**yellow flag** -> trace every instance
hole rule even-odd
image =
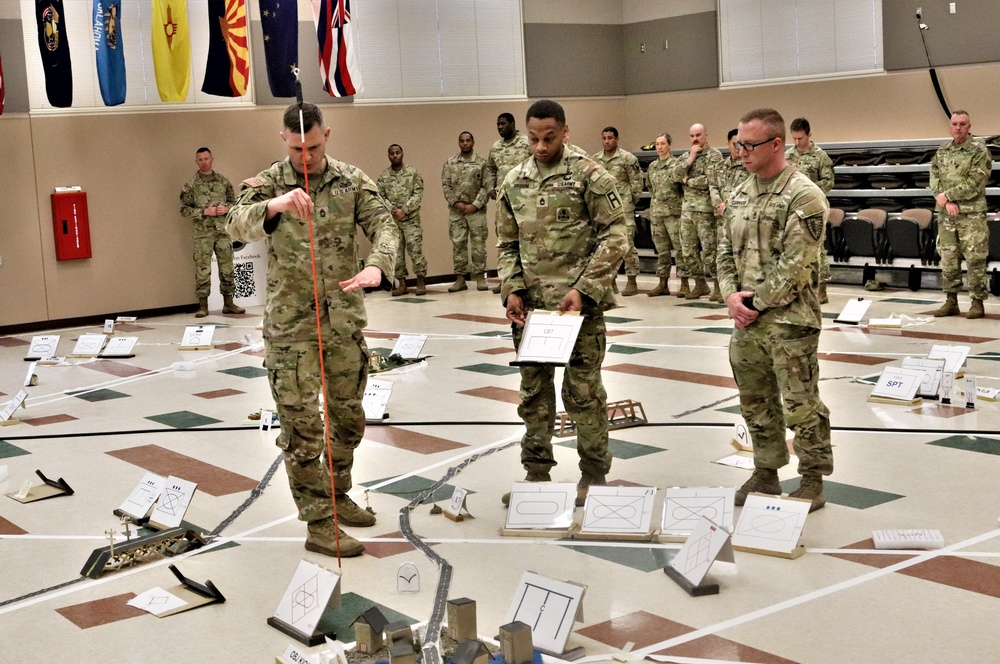
[[[186,100],[190,81],[190,50],[187,0],[152,0],[152,20],[151,39],[155,72],[159,96],[163,102],[182,102]]]

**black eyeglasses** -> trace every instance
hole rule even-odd
[[[775,140],[776,136],[756,143],[746,143],[739,141],[734,141],[734,147],[737,152],[745,150],[747,152],[753,152],[755,148]]]

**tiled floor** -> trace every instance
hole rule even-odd
[[[835,472],[827,484],[828,506],[808,517],[801,540],[808,552],[797,561],[737,552],[735,566],[717,563],[709,575],[721,588],[716,596],[691,598],[661,571],[680,545],[504,537],[500,495],[523,476],[517,445],[473,461],[434,494],[446,502],[455,486],[467,488],[470,518],[455,523],[422,504],[411,512],[412,527],[455,568],[450,596],[476,599],[480,635],[496,636],[524,570],[587,585],[583,621],[576,624],[567,644],[600,661],[627,649],[632,660],[648,655],[746,662],[995,662],[1000,611],[1000,403],[979,400],[975,411],[928,402],[915,407],[868,403],[871,385],[855,381],[905,357],[924,355],[934,343],[971,345],[967,370],[985,387],[1000,387],[1000,305],[987,302],[987,320],[927,319],[940,293],[899,291],[874,294],[834,285],[821,340],[822,395],[832,412]],[[82,662],[154,661],[149,650],[196,645],[201,658],[216,661],[273,661],[290,639],[266,624],[301,558],[336,569],[337,560],[306,552],[281,465],[263,493],[254,491],[278,456],[273,433],[260,431],[247,415],[273,404],[259,353],[245,352],[244,336],[259,340],[259,308],[242,317],[212,315],[206,322],[218,324],[213,351],[179,351],[185,315],[142,320],[118,331],[139,337],[135,357],[124,361],[71,359],[61,366],[40,366],[19,425],[0,428],[1,493],[15,492],[39,470],[74,487],[74,495],[25,504],[0,496],[0,664],[35,661],[43,650]],[[518,439],[518,374],[511,370],[510,331],[495,295],[472,290],[449,295],[446,285],[431,286],[427,297],[392,298],[385,292],[368,297],[369,346],[389,349],[400,333],[426,334],[427,362],[379,376],[394,383],[385,426],[370,426],[355,461],[355,499],[379,513],[377,526],[350,531],[366,543],[368,555],[342,563],[343,608],[329,615],[348,641],[354,616],[377,604],[399,619],[427,620],[438,576],[436,566],[401,538],[398,514],[406,503],[472,455]],[[731,325],[719,305],[640,295],[623,299],[608,318],[609,349],[603,374],[610,400],[640,400],[650,424],[611,432],[612,484],[634,486],[739,486],[749,472],[711,462],[728,454],[739,406],[726,352]],[[113,513],[149,469],[200,484],[184,520],[210,532],[251,501],[207,552],[147,563],[93,580],[79,576],[88,557],[119,524]],[[133,611],[124,601],[151,588],[175,585],[168,562],[196,581],[213,580],[228,602],[161,619]],[[869,315],[904,314],[927,322],[901,331],[875,333],[832,322],[849,297],[876,296]],[[927,554],[873,552],[873,528],[940,528],[947,548]],[[22,386],[28,335],[0,337],[0,392],[13,396]],[[575,438],[555,438],[556,481],[577,480]],[[404,562],[417,566],[420,592],[398,593],[396,572]],[[78,335],[98,328],[58,329],[65,355]],[[795,458],[780,474],[786,491],[798,486]],[[656,279],[643,275],[639,285],[647,292]],[[189,371],[170,369],[179,359],[192,365]]]

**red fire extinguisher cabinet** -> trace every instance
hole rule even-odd
[[[86,192],[76,187],[58,188],[51,196],[56,256],[59,261],[89,258],[92,257]]]

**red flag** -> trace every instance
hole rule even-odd
[[[350,0],[312,0],[313,13],[319,44],[319,65],[324,84],[324,89],[332,96],[338,97],[354,95],[362,91],[360,73],[353,46]]]

